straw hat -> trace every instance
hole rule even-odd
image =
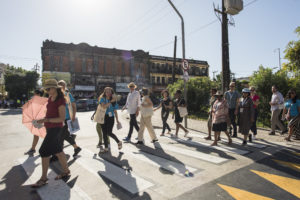
[[[223,96],[223,93],[221,91],[217,91],[215,95],[213,96]]]
[[[132,82],[128,84],[128,88],[132,87],[136,88],[137,86],[133,83],[135,82]]]
[[[52,88],[61,88],[61,86],[59,86],[57,81],[54,79],[50,79],[46,80],[43,88],[45,89]]]
[[[242,93],[250,93],[251,92],[248,88],[244,88],[242,91]]]

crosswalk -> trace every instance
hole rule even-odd
[[[232,160],[218,153],[221,151],[231,155],[245,155],[250,153],[255,149],[260,149],[267,146],[263,144],[253,145],[246,149],[242,147],[231,147],[221,143],[219,146],[211,147],[209,143],[203,139],[201,134],[190,133],[188,137],[193,137],[193,139],[185,138],[172,138],[168,136],[160,138],[160,142],[154,143],[149,143],[146,136],[146,145],[152,152],[144,151],[143,148],[139,148],[132,144],[124,144],[121,153],[117,150],[116,144],[112,144],[111,151],[111,155],[117,162],[113,162],[105,157],[96,155],[98,152],[93,151],[91,147],[83,148],[75,162],[79,168],[87,173],[92,174],[94,179],[100,179],[104,178],[124,191],[130,196],[139,194],[148,190],[152,190],[169,182],[177,182],[183,179],[196,177],[205,171],[198,165],[185,161],[190,158],[212,165],[221,165]],[[80,187],[75,185],[71,188],[68,184],[63,181],[53,181],[56,174],[51,168],[49,171],[49,185],[36,190],[41,198],[46,200],[59,199],[95,199],[90,194],[86,194]],[[26,184],[33,184],[40,178],[41,172],[41,160],[39,156],[33,157],[23,157],[17,160],[24,169],[28,177]],[[73,155],[73,147],[68,147],[64,149],[65,154]],[[162,169],[170,173],[157,173]],[[127,167],[117,164],[127,162]],[[106,185],[101,185],[102,190],[105,190]],[[142,167],[138,167],[138,163],[142,163]],[[164,177],[164,181],[161,181],[160,177]],[[235,142],[240,143],[237,139]],[[175,155],[182,156],[179,158]],[[183,157],[187,159],[179,159]],[[158,151],[161,153],[154,153]]]

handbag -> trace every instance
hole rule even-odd
[[[99,104],[96,111],[94,118],[94,122],[96,122],[100,124],[104,124],[104,121],[107,108],[102,108],[104,107],[100,105],[102,104]]]
[[[188,115],[187,107],[178,107],[178,110],[181,118],[182,118]]]

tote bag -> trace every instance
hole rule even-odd
[[[188,115],[187,107],[178,107],[178,110],[181,118],[182,118]]]
[[[106,111],[107,108],[104,108],[99,104],[96,111],[94,118],[94,122],[96,122],[100,124],[104,124],[105,115]]]

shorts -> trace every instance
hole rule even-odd
[[[214,123],[212,127],[212,130],[215,132],[227,131],[227,123],[226,122],[223,122],[219,123]]]

